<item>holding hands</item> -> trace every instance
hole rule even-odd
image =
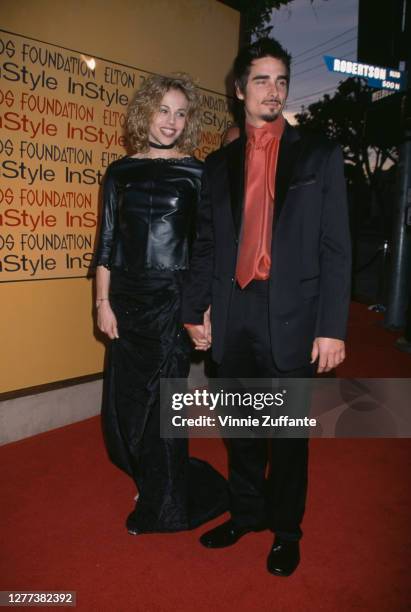
[[[204,313],[203,324],[183,324],[188,333],[193,343],[196,350],[205,351],[209,349],[211,345],[212,341],[211,326],[211,319],[210,317],[211,307],[210,305],[206,312]]]

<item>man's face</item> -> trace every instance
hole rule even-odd
[[[236,94],[239,99],[244,101],[245,112],[247,122],[256,127],[262,127],[264,123],[271,122],[278,118],[284,108],[288,93],[288,74],[286,66],[281,60],[271,57],[265,57],[253,61],[251,67],[244,93],[237,86]]]

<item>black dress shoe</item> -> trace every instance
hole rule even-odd
[[[238,526],[230,519],[224,523],[205,533],[200,538],[200,543],[207,548],[221,548],[230,546],[234,544],[243,536],[247,533],[261,531],[267,527],[264,525],[253,527],[242,527]]]
[[[294,572],[298,565],[300,560],[299,543],[298,541],[288,541],[276,539],[267,558],[267,568],[270,573],[280,576],[289,576]]]

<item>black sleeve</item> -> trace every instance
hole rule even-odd
[[[351,243],[349,229],[346,188],[342,150],[337,146],[332,149],[326,164],[323,195],[320,243],[320,297],[316,331],[316,337],[324,337],[344,339],[346,335],[350,298],[351,272]]]
[[[202,180],[201,190],[197,216],[196,237],[193,245],[192,254],[187,280],[183,289],[182,319],[184,323],[202,324],[204,314],[211,302],[211,291],[213,267],[213,231],[211,197],[209,189],[209,180],[207,170],[207,164],[205,164]]]
[[[97,246],[93,260],[92,267],[103,266],[110,268],[115,228],[117,223],[118,197],[116,184],[111,167],[109,167],[106,172],[103,185],[103,198],[102,215]]]

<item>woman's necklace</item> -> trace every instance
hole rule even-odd
[[[170,145],[155,143],[149,140],[149,146],[156,149],[171,149],[175,147],[175,143],[169,144]]]

